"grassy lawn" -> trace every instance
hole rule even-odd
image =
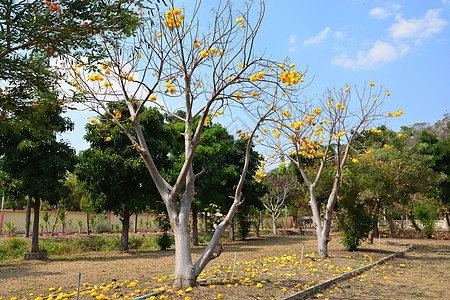
[[[24,261],[22,258],[0,262],[0,298],[34,299],[38,297],[66,298],[74,299],[79,274],[81,271],[82,293],[80,299],[132,299],[162,287],[166,289],[162,299],[184,299],[189,296],[193,299],[280,299],[298,291],[399,251],[411,244],[417,245],[415,250],[407,253],[405,257],[395,259],[386,264],[372,269],[350,280],[342,282],[327,290],[316,294],[313,298],[344,299],[394,299],[445,298],[450,274],[449,254],[450,248],[450,240],[400,239],[383,238],[375,240],[374,245],[362,244],[360,251],[350,252],[342,250],[338,235],[333,237],[329,247],[330,258],[321,260],[315,256],[316,242],[311,230],[305,235],[288,235],[252,237],[245,241],[225,241],[225,250],[219,258],[209,264],[200,279],[208,279],[189,292],[184,291],[178,295],[177,291],[170,291],[174,260],[174,250],[152,250],[123,253],[116,251],[73,253],[60,256],[52,255],[48,261]],[[235,252],[237,257],[234,279],[218,280],[213,279],[231,277]],[[193,247],[193,259],[198,258],[205,246]],[[302,262],[301,255],[304,244],[304,256]],[[156,299],[161,299],[159,294]]]

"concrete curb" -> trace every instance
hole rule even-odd
[[[356,276],[373,267],[384,263],[396,257],[400,257],[404,255],[404,253],[411,251],[416,246],[410,245],[409,247],[399,252],[395,253],[376,262],[345,273],[339,276],[326,281],[320,283],[314,286],[282,299],[285,300],[303,299],[313,295],[319,290],[323,290],[332,285],[338,282],[349,279]]]

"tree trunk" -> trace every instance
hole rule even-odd
[[[91,214],[87,213],[87,235],[90,235],[90,215]]]
[[[373,213],[375,221],[374,224],[373,229],[369,232],[368,237],[368,242],[369,244],[373,244],[373,242],[374,236],[378,235],[378,216],[379,212],[380,200],[377,200],[376,204],[375,205]]]
[[[173,287],[173,291],[183,290],[195,286],[196,280],[191,254],[189,224],[181,224],[179,223],[173,226],[173,231],[175,238],[175,269]]]
[[[198,212],[197,208],[193,203],[192,206],[192,244],[196,246],[198,246],[199,245],[198,240],[198,222],[197,218]]]
[[[317,236],[318,248],[318,256],[321,258],[327,257],[328,255],[328,244],[329,240],[327,236],[323,235],[319,235],[321,236]]]
[[[396,229],[392,215],[388,214],[386,214],[386,215],[390,230],[390,234],[392,238],[395,238],[396,236]]]
[[[208,221],[207,212],[205,212],[204,219],[205,230],[207,233],[208,229],[208,226],[207,219]]]
[[[127,207],[125,207],[125,209],[122,215],[122,218],[120,219],[122,223],[122,227],[120,243],[119,250],[122,251],[128,251],[129,249],[128,245],[129,237],[129,228],[130,220],[129,222],[130,217],[130,213]]]
[[[273,215],[272,216],[272,220],[273,226],[272,230],[274,235],[277,235],[277,224],[276,226],[277,217]]]
[[[138,214],[136,211],[135,216],[134,229],[134,233],[137,233],[138,231]]]
[[[450,213],[449,209],[446,209],[445,216],[447,224],[447,227],[450,232]]]
[[[55,220],[52,230],[51,235],[53,236],[58,220],[58,218],[61,208],[61,206],[59,206],[55,219]]]
[[[262,210],[260,210],[259,215],[259,222],[260,230],[263,230],[263,214]]]
[[[25,237],[28,238],[29,238],[30,227],[31,211],[31,198],[32,197],[28,196],[27,203],[26,211],[25,230]]]
[[[39,239],[38,241],[39,235],[39,222],[40,202],[40,197],[35,197],[34,200],[34,217],[33,228],[32,245],[31,252],[34,253],[38,253],[39,251]]]
[[[235,229],[234,220],[230,226],[229,238],[233,241],[235,240]]]
[[[410,213],[410,217],[412,224],[416,231],[420,232],[421,230],[419,226],[417,224],[415,220],[415,219],[412,209],[411,209],[409,213]]]

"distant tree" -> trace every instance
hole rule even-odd
[[[11,121],[16,118],[23,120],[20,124],[14,122],[14,126],[26,126],[30,129],[46,130],[39,117],[33,112],[36,105],[40,103],[48,103],[57,106],[61,104],[61,100],[58,96],[57,87],[57,81],[61,74],[58,68],[58,59],[66,59],[68,54],[78,60],[82,57],[87,57],[91,60],[99,59],[104,56],[103,49],[98,46],[97,34],[101,33],[105,39],[119,39],[130,35],[134,30],[139,22],[143,10],[140,1],[98,0],[61,0],[56,3],[49,1],[29,1],[9,0],[0,2],[0,12],[2,16],[0,23],[0,64],[2,68],[0,75],[0,122],[6,125],[13,125]]]
[[[297,184],[297,180],[292,176],[288,174],[286,168],[282,167],[281,168],[271,171],[265,179],[266,184],[268,185],[269,191],[263,198],[264,207],[268,210],[271,215],[272,219],[272,226],[273,234],[277,236],[277,226],[276,222],[281,213],[283,208],[287,205],[287,201],[290,194],[294,188]]]
[[[48,111],[44,105],[36,111],[41,113],[40,116],[47,114],[47,124],[54,129],[52,134],[36,135],[35,131],[20,127],[8,127],[0,132],[0,155],[2,158],[0,167],[2,173],[7,174],[7,181],[4,183],[11,188],[17,194],[28,195],[34,202],[34,218],[32,244],[31,252],[38,252],[39,248],[38,242],[39,232],[39,213],[41,200],[43,199],[55,204],[67,195],[68,190],[63,183],[66,177],[68,171],[72,171],[76,162],[75,151],[63,141],[57,141],[56,135],[71,128],[72,124],[68,120],[61,117],[60,114],[62,110],[56,111],[51,107]]]
[[[148,171],[135,149],[128,147],[125,136],[120,133],[120,129],[113,125],[107,125],[102,120],[90,123],[86,126],[87,132],[85,139],[89,142],[91,147],[80,154],[80,161],[76,169],[76,176],[86,184],[91,196],[90,205],[96,212],[110,211],[120,216],[122,227],[120,251],[128,251],[128,235],[130,223],[129,219],[132,213],[137,213],[146,209],[153,203],[155,209],[157,202],[162,202]],[[155,161],[166,169],[170,169],[171,160],[169,156],[171,140],[175,136],[175,132],[170,124],[165,124],[163,115],[156,109],[145,109],[140,116],[142,128],[145,132],[152,132],[151,138],[147,139],[148,147],[155,151]],[[119,118],[126,118],[126,111]]]

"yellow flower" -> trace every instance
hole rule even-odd
[[[401,133],[400,133],[396,136],[400,138],[404,135]]]
[[[133,82],[134,78],[133,76],[129,76],[127,80],[131,82],[132,80]]]
[[[89,122],[93,124],[99,123],[98,122],[98,121],[94,119],[90,119],[90,121]]]
[[[274,132],[274,136],[277,138],[279,138],[281,134],[280,132],[276,132],[275,134]]]
[[[358,160],[355,158],[352,159],[353,163],[358,163]]]
[[[256,81],[257,78],[253,76],[251,76],[249,77],[250,81],[254,82],[255,81]]]
[[[295,63],[294,63],[290,65],[290,68],[294,68],[295,67]]]
[[[137,285],[137,283],[135,282],[130,282],[128,286],[129,287],[133,287]]]
[[[162,37],[162,33],[159,33],[157,36],[157,38],[161,38]]]
[[[212,47],[210,50],[210,53],[213,54],[215,53],[215,48]]]
[[[217,299],[222,299],[223,298],[222,294],[218,294],[217,297]]]
[[[391,149],[392,147],[386,144],[383,146],[387,149]]]
[[[105,73],[106,75],[110,75],[110,71],[108,70],[106,70]]]
[[[175,94],[176,92],[176,91],[174,87],[170,87],[169,91],[171,94]]]
[[[263,79],[264,77],[264,72],[260,72],[256,74],[256,77],[259,79]]]
[[[142,57],[142,55],[141,54],[137,54],[137,56],[136,56],[138,59]]]
[[[191,300],[191,297],[187,296],[186,295],[185,300]]]
[[[191,292],[193,290],[192,287],[188,287],[186,290],[186,292]]]
[[[166,85],[164,86],[168,88],[172,87],[172,86],[170,82],[167,82],[163,85]]]
[[[101,67],[103,70],[107,70],[108,69],[108,65],[106,64],[102,64]]]
[[[184,295],[184,291],[182,290],[180,290],[176,293],[180,296]]]
[[[209,55],[208,54],[206,51],[202,51],[201,53],[201,57],[204,58],[205,58]]]
[[[262,288],[263,286],[263,284],[261,283],[257,283],[257,288]]]
[[[349,92],[350,88],[351,87],[347,87],[345,90],[345,92]]]
[[[283,69],[285,68],[285,65],[284,64],[280,64],[279,67]]]
[[[207,125],[211,123],[210,118],[208,117],[206,117],[204,124],[205,125]]]
[[[281,162],[280,165],[285,166],[286,164],[286,162]],[[261,286],[262,288],[262,283]],[[277,148],[277,150],[278,150],[278,149]]]
[[[374,86],[375,84],[372,82],[369,83],[370,86]]]
[[[154,95],[151,95],[149,99],[152,101],[156,101],[157,99],[158,98]]]
[[[242,68],[243,68],[243,67],[242,63],[238,63],[238,66]]]
[[[95,297],[99,295],[94,291],[93,293],[92,291],[90,295],[93,297]]]
[[[195,40],[193,44],[193,46],[197,48],[198,46],[199,48],[199,44],[197,40]]]
[[[237,17],[236,22],[239,23],[243,21],[243,17],[239,18],[238,19]]]
[[[180,9],[176,9],[174,10],[173,11],[173,15],[181,15],[182,14],[182,10]]]
[[[386,96],[390,96],[391,94],[392,93],[387,93]]]

